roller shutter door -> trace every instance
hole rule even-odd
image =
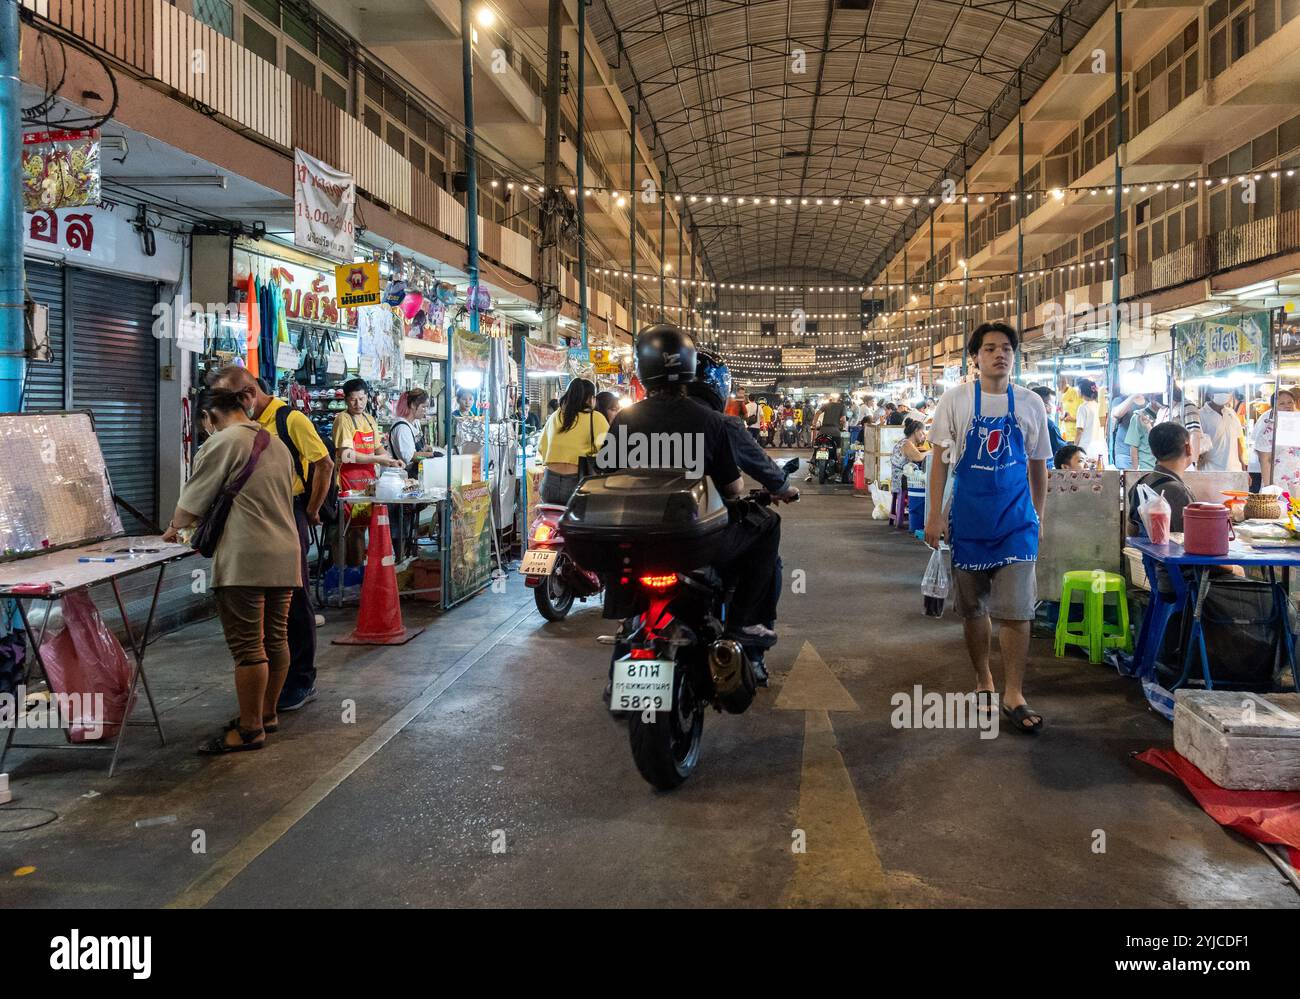
[[[49,340],[53,356],[50,362],[28,363],[25,385],[23,411],[42,412],[67,409],[64,396],[65,384],[64,268],[60,265],[27,259],[25,263],[27,288],[34,301],[49,308]]]
[[[71,270],[69,285],[69,328],[73,340],[71,409],[90,409],[115,493],[157,524],[158,518],[158,343],[152,334],[153,308],[157,300],[157,284],[88,271]],[[122,510],[123,525],[129,534],[144,531],[144,526]]]

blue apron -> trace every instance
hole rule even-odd
[[[1014,386],[1008,385],[1008,414],[1003,417],[983,417],[981,383],[974,382],[974,416],[966,437],[962,457],[955,467],[948,533],[954,567],[972,571],[992,569],[1017,561],[1036,561],[1038,557],[1039,519],[1031,500],[1024,435],[1014,417]]]

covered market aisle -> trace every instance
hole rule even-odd
[[[1042,737],[980,739],[975,731],[908,731],[891,727],[891,696],[919,685],[941,691],[969,690],[969,671],[957,618],[926,619],[917,585],[927,556],[918,542],[868,517],[868,504],[845,487],[811,487],[784,515],[786,577],[771,686],[745,716],[708,715],[703,762],[691,780],[669,796],[652,791],[632,765],[624,726],[608,717],[600,697],[609,652],[594,639],[608,628],[595,606],[578,607],[565,623],[546,624],[518,579],[442,617],[409,607],[407,616],[428,630],[405,647],[361,649],[322,645],[319,701],[283,720],[279,737],[262,753],[204,763],[191,750],[230,696],[230,674],[214,622],[195,624],[161,639],[150,656],[170,744],[163,750],[136,735],[115,779],[64,754],[15,755],[27,805],[52,809],[61,821],[1,840],[6,868],[33,867],[25,876],[0,878],[0,906],[668,906],[1105,907],[1300,906],[1300,898],[1253,843],[1217,827],[1179,785],[1129,755],[1170,741],[1169,725],[1149,710],[1137,684],[1078,656],[1056,660],[1047,641],[1034,640],[1027,692],[1048,722]],[[349,618],[332,611],[322,639],[346,629]],[[790,593],[792,575],[811,566],[806,593]],[[808,852],[791,850],[801,830]]]

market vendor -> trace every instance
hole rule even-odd
[[[1037,603],[1036,564],[1047,485],[1046,461],[1051,455],[1045,407],[1039,396],[1010,382],[1019,338],[1015,329],[1002,321],[982,324],[973,331],[967,349],[980,376],[977,381],[958,386],[939,397],[931,437],[937,453],[931,462],[928,496],[943,497],[951,468],[954,481],[950,509],[940,502],[927,503],[925,541],[934,549],[945,534],[951,547],[956,606],[964,621],[966,645],[975,672],[977,700],[988,704],[995,687],[990,665],[992,622],[996,621],[1006,680],[1000,708],[1009,726],[1020,733],[1037,733],[1044,718],[1026,703],[1023,690],[1031,628]]]
[[[369,392],[367,383],[358,377],[345,382],[343,388],[346,410],[336,416],[331,436],[335,447],[339,491],[367,491],[377,479],[376,467],[404,467],[402,461],[389,455],[382,443],[377,423],[367,411]],[[351,524],[343,543],[347,566],[360,566],[364,558],[365,526],[369,518],[369,510],[354,508],[351,513]]]
[[[1260,468],[1261,480],[1263,484],[1274,485],[1274,444],[1276,417],[1276,412],[1292,412],[1296,410],[1296,401],[1297,389],[1279,388],[1275,396],[1274,406],[1262,415],[1257,422],[1252,445],[1257,455]],[[1297,449],[1278,448],[1277,450],[1293,452]]]

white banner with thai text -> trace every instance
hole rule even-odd
[[[354,255],[354,217],[356,190],[354,178],[305,153],[300,149],[295,149],[294,178],[295,246],[341,262],[352,262]]]

